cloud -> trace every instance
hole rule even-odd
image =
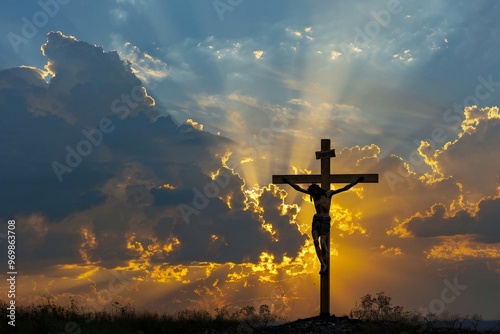
[[[190,120],[179,127],[168,117],[156,117],[156,107],[142,87],[144,101],[129,109],[129,114],[116,113],[111,106],[113,101],[131,93],[141,82],[126,63],[114,52],[104,52],[101,48],[58,33],[50,33],[42,51],[48,58],[47,69],[52,76],[48,84],[44,79],[44,72],[32,67],[0,71],[0,81],[5,83],[2,95],[18,97],[0,101],[13,101],[4,107],[3,119],[12,131],[2,131],[2,141],[9,149],[2,152],[3,158],[14,162],[2,170],[2,184],[8,196],[2,199],[9,205],[7,217],[27,217],[26,235],[39,230],[24,243],[33,273],[44,269],[34,264],[42,257],[52,259],[40,262],[55,269],[56,264],[79,265],[94,265],[106,268],[124,267],[145,269],[153,278],[156,264],[166,261],[174,265],[189,262],[258,262],[264,251],[278,258],[297,256],[306,239],[292,221],[298,210],[284,204],[284,194],[274,187],[255,189],[252,194],[243,191],[244,181],[215,156],[234,145],[228,138],[204,132],[201,124]],[[87,139],[82,133],[89,126],[92,131],[104,117],[113,125],[113,130],[102,135],[101,142],[93,147],[92,154],[82,157],[82,162],[59,183],[51,167],[53,161],[64,161],[65,146],[77,147],[77,143]],[[192,204],[195,188],[204,191],[207,184],[223,179],[223,172],[230,177],[230,184],[220,189],[221,193],[186,224],[178,208],[179,204]],[[233,95],[233,98],[253,106],[257,102],[249,97]],[[41,140],[27,141],[24,133],[39,134]],[[36,113],[34,106],[56,106]],[[47,249],[59,237],[62,241],[57,248]],[[93,98],[84,107],[81,102],[85,96]],[[120,106],[128,106],[126,99]],[[47,189],[49,196],[39,189]],[[148,221],[139,229],[143,220]]]
[[[442,201],[437,201],[427,209],[419,212],[428,211],[425,215],[417,214],[405,221],[416,236],[431,236],[479,233],[486,241],[487,235],[496,236],[492,228],[489,215],[483,214],[490,203],[497,200],[500,175],[497,166],[489,161],[500,161],[499,151],[500,135],[500,118],[498,112],[498,107],[491,107],[479,108],[474,106],[464,108],[464,118],[461,124],[462,131],[458,134],[457,139],[445,143],[442,149],[433,149],[430,143],[423,141],[418,151],[425,160],[426,164],[432,167],[433,172],[422,176],[420,180],[431,186],[437,182],[441,183],[446,180],[456,185],[459,192],[452,196],[452,190],[448,190],[449,198],[455,197],[453,205],[448,208]],[[393,174],[386,174],[388,181],[397,184],[401,179],[392,179]]]
[[[188,119],[187,121],[186,119],[186,124],[190,125],[195,129],[201,131],[203,130],[203,124],[201,124],[192,120],[193,119]]]
[[[134,114],[141,110],[153,111],[148,107],[154,104],[153,100],[146,94],[138,106],[134,101],[129,102],[134,87],[141,87],[141,82],[133,73],[128,63],[120,59],[116,51],[104,52],[102,47],[78,41],[74,36],[66,36],[59,32],[52,32],[47,35],[47,41],[42,47],[42,53],[49,59],[45,67],[52,76],[48,89],[49,97],[56,101],[52,104],[57,107],[50,110],[54,114],[64,117],[71,123],[78,122],[88,126],[95,126],[102,118],[113,114],[115,99],[120,99],[130,107],[130,111]]]
[[[128,13],[124,10],[116,8],[112,10],[110,12],[112,16],[117,23],[122,23],[127,21],[128,17]]]
[[[176,184],[176,180],[168,172],[199,164],[207,169],[199,174],[213,170],[216,160],[210,161],[216,152],[226,150],[231,144],[230,140],[201,131],[194,132],[177,126],[169,117],[158,117],[153,101],[129,67],[115,52],[104,52],[101,48],[58,33],[49,33],[42,50],[48,61],[46,67],[52,77],[49,82],[45,81],[46,72],[29,66],[0,71],[0,101],[2,112],[0,118],[3,127],[0,136],[3,147],[0,158],[11,163],[2,166],[0,181],[3,189],[1,199],[5,205],[1,217],[38,217],[27,220],[44,222],[32,226],[51,226],[43,240],[29,239],[25,247],[34,253],[27,257],[35,261],[41,256],[49,256],[46,248],[58,238],[73,242],[71,248],[74,252],[61,251],[70,244],[61,242],[54,260],[65,254],[68,262],[81,263],[82,259],[78,248],[83,239],[82,228],[91,231],[96,239],[96,248],[86,250],[87,257],[93,261],[102,260],[106,266],[114,266],[113,260],[126,261],[126,236],[128,224],[112,224],[122,220],[118,216],[110,220],[93,215],[99,213],[113,216],[110,199],[118,195],[117,190],[109,183],[133,168],[135,172],[123,186],[128,195],[125,199],[129,204],[135,204],[137,209],[152,199],[148,190],[159,184],[169,183]],[[59,182],[52,167],[55,161],[65,165],[69,147],[76,151],[80,142],[88,140],[84,132],[94,133],[95,144],[89,154],[81,157],[81,163],[63,175],[63,182]],[[111,133],[102,133],[98,142],[95,130],[104,118],[112,125]],[[75,227],[72,231],[66,231],[61,226],[63,221]],[[141,92],[141,101],[131,100],[131,94]],[[102,241],[113,239],[114,250]],[[113,105],[122,109],[116,113]]]
[[[500,172],[497,165],[491,161],[500,161],[500,117],[498,107],[488,107],[480,108],[474,106],[464,108],[464,118],[461,125],[462,130],[457,139],[446,143],[441,150],[431,151],[427,142],[422,145],[422,152],[429,164],[434,166],[434,172],[438,175],[452,176],[463,185],[464,189],[465,200],[473,205],[479,201],[482,197],[495,195],[500,181]]]
[[[253,52],[254,55],[256,59],[260,59],[263,55],[265,53],[261,50],[257,50]]]
[[[263,251],[268,252],[279,258],[285,256],[296,257],[306,238],[299,231],[293,221],[297,211],[296,206],[290,207],[284,204],[285,194],[273,186],[243,191],[244,181],[229,168],[221,168],[213,175],[214,180],[206,176],[201,176],[203,180],[191,183],[198,186],[193,190],[187,183],[182,188],[170,189],[164,188],[151,190],[155,200],[155,205],[162,206],[182,205],[183,217],[178,214],[176,219],[168,218],[160,219],[154,228],[160,240],[178,239],[180,244],[177,251],[168,254],[165,260],[174,263],[184,263],[188,261],[226,263],[258,262],[260,256]],[[199,174],[195,171],[187,171],[180,180],[194,179]],[[285,206],[289,209],[284,211]]]
[[[78,175],[85,175],[85,180],[76,175],[64,185],[58,183],[51,165],[54,160],[59,160],[65,152],[65,145],[74,143],[78,141],[81,128],[66,122],[63,118],[55,116],[51,110],[36,108],[52,105],[47,84],[41,76],[39,71],[28,68],[0,71],[0,82],[10,82],[9,86],[5,86],[0,92],[0,102],[2,111],[0,119],[4,127],[0,134],[1,141],[5,148],[0,154],[3,161],[11,161],[1,167],[0,183],[5,191],[0,195],[5,207],[2,214],[9,218],[17,214],[29,215],[33,213],[40,213],[52,219],[62,217],[76,210],[85,209],[103,202],[103,194],[96,188],[106,177],[106,173],[91,168],[85,163],[80,166]],[[44,195],[50,188],[51,196]],[[80,192],[73,192],[76,187]]]
[[[452,214],[448,213],[443,204],[437,204],[432,207],[430,211],[423,215],[418,214],[404,221],[401,226],[404,227],[416,237],[434,237],[464,235],[472,236],[475,241],[485,243],[500,243],[500,234],[497,222],[497,218],[500,213],[500,198],[496,197],[482,199],[477,205],[476,210],[471,213],[466,210],[460,210]]]
[[[334,60],[340,57],[343,53],[339,51],[334,50],[330,52],[331,59]]]
[[[428,259],[437,260],[458,261],[484,259],[488,260],[489,259],[496,260],[500,259],[500,250],[493,246],[485,246],[472,242],[466,238],[456,238],[454,239],[447,239],[440,244],[433,247],[428,251],[426,253]]]
[[[443,205],[437,204],[432,207],[431,212],[428,213],[428,220],[421,216],[413,217],[406,222],[408,224],[408,228],[415,236],[420,237],[447,236],[470,233],[473,222],[467,212],[463,210],[459,211],[454,216],[445,218],[446,209]]]
[[[121,37],[117,35],[113,35],[113,41],[112,45],[117,51],[121,59],[128,61],[133,72],[142,83],[146,85],[156,85],[171,75],[171,71],[166,63],[160,59],[151,55],[146,52],[142,52],[138,47],[133,45],[129,42],[123,42]]]

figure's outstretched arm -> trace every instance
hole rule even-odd
[[[360,176],[357,180],[342,188],[335,190],[330,190],[327,192],[327,196],[330,197],[338,193],[348,190],[353,187],[360,182],[364,180],[364,176]]]
[[[308,194],[310,193],[305,189],[304,189],[296,184],[291,182],[288,178],[287,178],[285,176],[284,181],[291,186],[296,190],[300,192],[302,192]]]

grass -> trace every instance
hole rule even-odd
[[[0,333],[15,333],[32,334],[50,333],[54,334],[113,333],[127,334],[152,333],[204,333],[208,330],[213,333],[227,331],[236,332],[239,326],[243,325],[247,328],[257,328],[267,326],[278,318],[271,314],[267,305],[262,305],[257,314],[254,307],[248,306],[230,313],[226,308],[216,309],[214,315],[204,310],[185,309],[172,315],[160,314],[156,312],[138,312],[128,305],[122,306],[116,302],[112,304],[111,310],[103,312],[89,312],[72,303],[70,307],[57,306],[50,303],[35,305],[16,307],[15,327],[8,325],[7,310],[8,304],[4,301],[0,301],[3,320],[0,324]]]
[[[153,312],[139,312],[129,305],[121,305],[117,302],[110,303],[104,311],[94,312],[79,305],[70,297],[70,305],[65,307],[55,305],[49,300],[40,304],[16,307],[16,327],[8,326],[7,310],[8,304],[0,299],[0,305],[3,320],[0,324],[0,333],[40,334],[45,333],[55,334],[114,333],[126,334],[179,333],[258,333],[263,330],[267,333],[284,333],[289,334],[302,333],[300,326],[295,328],[292,323],[270,329],[269,326],[278,320],[284,321],[273,314],[268,305],[261,305],[257,311],[252,305],[230,310],[226,307],[217,308],[213,314],[205,310],[185,309],[170,315]],[[413,311],[406,311],[400,306],[392,306],[390,297],[381,292],[373,297],[369,294],[362,297],[352,310],[350,319],[346,316],[348,327],[360,333],[386,334],[415,333],[480,333],[478,326],[482,319],[479,315],[467,316],[454,315],[444,312],[440,315],[432,314],[423,314]],[[319,324],[317,320],[310,323],[313,327]],[[495,330],[486,333],[500,333]],[[326,325],[331,330],[331,324]]]

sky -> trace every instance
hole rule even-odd
[[[0,204],[2,260],[6,264],[7,220],[16,220],[17,304],[29,304],[48,300],[65,305],[72,298],[88,309],[108,309],[116,302],[133,305],[137,309],[171,313],[186,308],[207,309],[269,305],[272,311],[293,320],[319,314],[319,265],[310,235],[314,208],[310,200],[287,185],[272,185],[272,174],[319,174],[321,166],[314,154],[323,138],[330,139],[337,156],[331,160],[332,173],[379,173],[379,183],[360,184],[332,198],[330,313],[347,315],[362,295],[385,291],[395,305],[422,312],[480,314],[486,319],[500,319],[500,59],[499,3],[493,0],[463,1],[285,1],[213,0],[201,1],[119,0],[97,1],[61,0],[3,1],[0,12]],[[1,299],[7,299],[8,286],[0,286]]]

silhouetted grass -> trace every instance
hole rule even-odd
[[[454,314],[444,311],[439,314],[429,312],[424,314],[418,311],[407,311],[401,306],[393,306],[391,302],[392,298],[386,295],[382,290],[374,296],[367,294],[362,296],[350,313],[351,318],[357,319],[363,321],[362,330],[363,333],[384,333],[384,334],[397,333],[479,333],[480,323],[483,322],[482,316],[478,314],[468,315]],[[484,330],[489,333],[499,333],[498,329]]]
[[[3,320],[0,325],[0,333],[16,333],[31,334],[50,333],[54,334],[65,333],[71,334],[96,333],[116,333],[125,334],[132,333],[136,334],[143,333],[200,333],[221,332],[225,331],[236,332],[238,327],[243,323],[247,326],[255,328],[265,326],[276,320],[276,316],[272,315],[266,305],[262,305],[258,314],[252,306],[245,307],[232,313],[228,312],[226,307],[217,310],[214,316],[207,311],[187,309],[178,312],[172,315],[160,314],[156,312],[138,312],[129,306],[121,306],[115,302],[111,310],[103,312],[90,312],[73,304],[69,307],[56,306],[49,303],[44,304],[16,307],[16,315],[15,328],[9,325],[6,311],[8,304],[4,301],[0,301]]]
[[[265,333],[296,334],[305,332],[327,332],[344,333],[344,329],[353,333],[393,334],[408,333],[480,333],[477,326],[481,320],[479,316],[443,315],[439,318],[432,314],[423,315],[418,312],[409,312],[398,306],[392,306],[389,298],[381,291],[375,298],[368,294],[362,297],[361,302],[352,310],[351,319],[344,317],[329,319],[308,319],[285,324],[275,327],[268,327],[277,321],[277,316],[271,313],[269,306],[261,305],[258,312],[252,305],[230,311],[227,307],[218,308],[213,315],[206,310],[185,309],[170,315],[153,312],[139,312],[129,305],[120,305],[117,301],[107,305],[107,311],[93,312],[77,305],[72,298],[68,307],[54,305],[50,301],[37,305],[16,307],[16,327],[8,326],[7,309],[8,304],[4,301],[0,301],[3,320],[0,324],[0,333],[50,334],[118,333],[122,334],[185,333],[202,333],[206,334],[225,333]],[[495,330],[486,333],[500,333]],[[334,327],[329,323],[334,321]],[[353,314],[356,319],[352,319]]]

